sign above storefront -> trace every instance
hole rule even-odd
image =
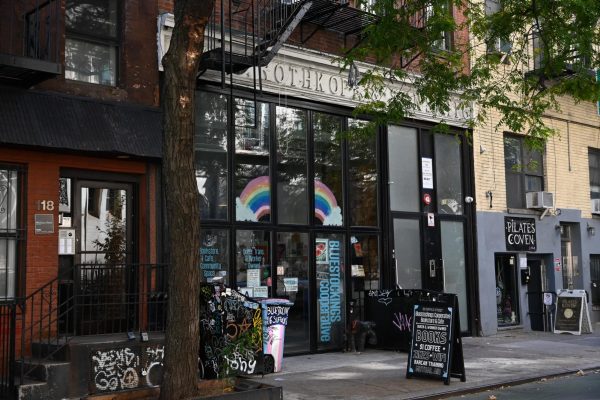
[[[523,218],[505,217],[505,221],[504,225],[505,229],[506,249],[508,251],[536,251],[537,247],[536,230],[536,223],[534,218]]]
[[[448,103],[449,110],[442,115],[434,112],[420,99],[414,86],[410,81],[411,77],[407,81],[389,80],[385,90],[375,99],[366,99],[360,87],[349,87],[347,74],[334,62],[332,57],[325,54],[288,46],[284,46],[273,60],[265,67],[253,70],[249,69],[245,73],[233,76],[233,84],[252,89],[260,76],[260,83],[264,92],[276,94],[282,98],[287,96],[314,101],[329,103],[353,108],[362,103],[372,100],[388,101],[392,98],[394,92],[401,91],[411,97],[415,106],[411,116],[412,118],[436,122],[443,121],[449,124],[459,126],[467,126],[467,121],[472,115],[471,109],[466,109],[460,105],[460,100],[458,94],[452,95]],[[217,81],[221,80],[220,71],[206,71],[202,78],[209,81]],[[360,74],[368,70],[368,64],[357,63]]]

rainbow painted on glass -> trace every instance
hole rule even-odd
[[[253,212],[257,221],[264,216],[270,213],[270,180],[268,176],[260,176],[250,181],[239,196],[241,203]]]
[[[338,205],[335,197],[331,190],[323,183],[319,180],[315,180],[315,214],[318,219],[322,222],[327,218]]]

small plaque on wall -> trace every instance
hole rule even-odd
[[[50,234],[54,233],[54,214],[35,214],[34,216],[35,230],[35,234]]]

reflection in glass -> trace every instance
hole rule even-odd
[[[200,263],[201,277],[201,282],[214,283],[219,283],[228,285],[229,267],[229,231],[222,229],[202,229],[201,234]]]
[[[227,97],[202,91],[197,92],[195,132],[194,141],[195,157],[196,179],[201,200],[201,219],[227,220],[227,202],[228,190],[227,181],[228,175],[227,158]]]
[[[270,297],[271,278],[269,254],[270,254],[270,233],[267,231],[249,230],[237,230],[236,235],[236,286],[244,293],[251,297],[262,298]]]
[[[437,134],[434,140],[436,162],[435,163],[438,212],[442,214],[448,214],[459,215],[463,213],[462,177],[460,141],[454,136],[449,135]]]
[[[65,6],[65,25],[66,29],[65,50],[65,78],[90,83],[115,86],[116,82],[118,31],[118,19],[117,0],[67,0]]]
[[[0,169],[0,233],[6,233],[7,230],[13,230],[17,229],[17,205],[19,200],[18,195],[18,190],[17,171],[14,170]]]
[[[390,207],[392,211],[419,211],[419,182],[418,159],[417,130],[413,128],[394,126],[388,126],[388,147],[389,177]]]
[[[277,261],[276,265],[277,287],[277,298],[285,298],[294,304],[289,311],[288,322],[285,340],[285,354],[309,351],[309,327],[310,323],[309,312],[310,297],[309,280],[309,239],[307,233],[289,232],[279,232],[277,236]]]
[[[81,215],[80,238],[81,258],[83,263],[111,264],[112,265],[121,264],[126,261],[127,251],[127,195],[125,190],[119,189],[81,187]]]
[[[318,328],[317,337],[317,350],[338,349],[343,348],[345,327],[345,305],[346,301],[344,290],[345,285],[344,272],[345,268],[344,247],[344,236],[340,234],[318,234],[315,240],[316,263],[317,313]]]
[[[116,85],[116,48],[112,46],[104,45],[68,38],[65,41],[65,78],[85,82],[112,86]]]
[[[342,119],[336,116],[319,113],[315,113],[313,122],[314,134],[314,166],[315,180],[314,184],[315,196],[315,224],[338,226],[343,224],[342,213],[343,173],[342,168],[341,127]]]
[[[65,10],[65,25],[67,29],[90,35],[114,38],[117,38],[117,0],[67,0]]]
[[[402,289],[422,289],[421,274],[421,255],[419,250],[421,247],[421,242],[420,225],[419,220],[401,219],[393,219],[394,241],[395,270],[396,274],[396,285]]]
[[[378,204],[377,197],[377,178],[376,135],[371,135],[367,136],[361,135],[354,135],[348,142],[348,147],[349,159],[348,163],[349,179],[349,208],[352,226],[377,226]],[[348,122],[349,129],[360,126],[364,121],[349,119]]]
[[[271,187],[269,173],[269,104],[261,103],[243,99],[235,99],[235,173],[236,217],[237,221],[269,222],[271,212],[271,198],[270,193]]]
[[[444,291],[448,293],[453,293],[457,295],[459,303],[459,309],[461,329],[464,331],[468,329],[467,285],[466,280],[464,234],[463,222],[453,221],[441,221],[440,223],[442,246],[442,257],[444,261]]]
[[[278,223],[304,224],[308,222],[307,161],[307,111],[277,106],[276,111],[277,143],[277,187]]]
[[[16,170],[0,169],[0,301],[5,299],[14,297],[16,288],[17,248],[17,241],[18,235],[17,206],[19,201],[18,184],[18,175]]]

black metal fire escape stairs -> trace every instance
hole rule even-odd
[[[61,0],[0,0],[0,7],[3,11],[0,15],[0,66],[0,83],[16,86],[29,87],[45,80],[61,75],[63,68],[60,59],[60,44],[61,34],[60,30]]]
[[[229,84],[233,86],[233,74],[241,74],[252,68],[256,88],[258,78],[258,86],[262,89],[260,69],[267,66],[286,42],[301,47],[320,30],[328,30],[343,35],[344,39],[353,34],[358,38],[356,42],[360,41],[360,36],[367,26],[378,21],[378,17],[359,9],[350,6],[347,0],[221,0],[216,6],[206,33],[205,49],[200,64],[199,77],[208,71],[221,72],[221,85],[228,83],[225,75],[229,75]]]

